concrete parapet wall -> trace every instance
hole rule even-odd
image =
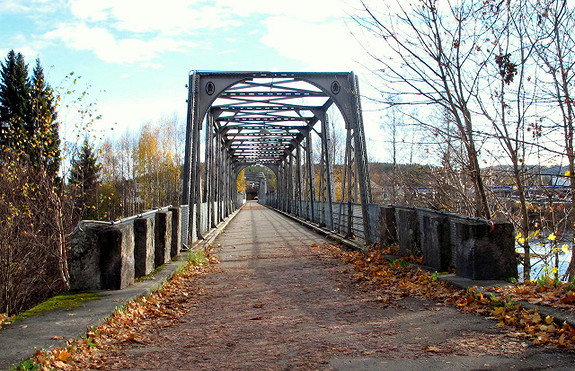
[[[69,256],[70,286],[72,290],[122,289],[128,286],[133,282],[135,274],[134,261],[134,231],[132,222],[111,225],[109,224],[85,222],[78,225],[72,236],[72,246]]]
[[[491,226],[484,223],[453,219],[451,223],[453,243],[453,251],[457,275],[463,277],[476,280],[507,279],[517,277],[517,262],[515,250],[514,231],[512,223],[498,223]]]
[[[172,218],[171,223],[171,247],[170,256],[171,258],[175,257],[180,254],[182,243],[182,238],[181,223],[182,217],[180,208],[174,208],[176,207],[168,209],[171,213]]]
[[[70,274],[70,285],[72,290],[113,290],[122,289],[132,284],[135,278],[149,274],[157,267],[167,262],[180,253],[182,242],[182,214],[180,208],[170,208],[169,211],[154,210],[132,217],[113,222],[89,221],[81,221],[73,232],[71,242],[71,250],[68,256],[68,263]]]
[[[397,239],[401,255],[405,256],[412,255],[420,255],[421,251],[420,245],[419,222],[416,210],[409,208],[396,208],[395,211],[396,225]]]
[[[425,209],[389,205],[380,208],[380,234],[379,239],[384,246],[397,242],[399,246],[400,254],[405,256],[414,254],[423,257],[424,264],[440,271],[446,271],[454,267],[458,276],[481,280],[508,279],[517,276],[517,259],[515,251],[514,229],[512,224],[505,222],[496,222],[492,223],[485,220],[477,219]]]
[[[376,229],[380,234],[380,242],[381,246],[386,246],[394,244],[398,242],[397,239],[396,221],[394,208],[390,206],[385,206],[381,207],[380,206],[379,221],[380,228]]]
[[[158,267],[170,261],[171,259],[171,250],[172,228],[172,215],[171,211],[163,211],[155,213],[155,267]]]
[[[148,217],[146,218],[138,218],[134,220],[135,248],[134,254],[135,260],[135,276],[138,277],[144,276],[151,273],[154,269],[155,259],[155,217]]]
[[[451,267],[452,255],[451,239],[449,217],[444,214],[431,212],[427,212],[423,210],[417,210],[419,230],[419,238],[422,256],[426,265],[440,271],[446,271]]]

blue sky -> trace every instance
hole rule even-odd
[[[13,49],[24,54],[29,65],[39,56],[52,86],[59,86],[68,73],[73,72],[89,85],[90,99],[96,100],[98,113],[103,116],[98,128],[105,130],[117,122],[117,130],[128,128],[135,130],[148,120],[153,121],[176,112],[183,118],[186,107],[186,82],[190,70],[348,71],[361,69],[356,61],[366,57],[351,35],[346,19],[349,6],[338,0],[161,0],[1,0],[0,5],[0,56],[4,62],[8,50]]]

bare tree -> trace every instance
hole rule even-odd
[[[455,6],[449,2],[439,2],[432,0],[422,0],[413,5],[400,2],[394,5],[394,11],[390,8],[380,13],[375,7],[362,0],[362,13],[353,18],[366,31],[384,44],[384,54],[379,54],[377,48],[368,51],[378,64],[378,74],[384,87],[382,96],[394,95],[403,96],[401,100],[407,104],[417,104],[423,107],[429,105],[439,106],[448,111],[453,119],[455,130],[465,149],[467,173],[474,189],[474,215],[488,219],[491,215],[490,209],[479,164],[479,151],[474,130],[473,114],[470,101],[478,87],[479,77],[485,65],[476,61],[475,56],[485,44],[485,39],[489,38],[489,28],[476,21],[474,15],[484,12],[485,2],[458,2]]]
[[[528,17],[526,1],[501,2],[480,17],[497,37],[495,44],[498,50],[491,51],[485,56],[486,72],[482,77],[483,84],[475,93],[474,97],[480,112],[491,123],[492,133],[487,134],[489,138],[495,138],[496,144],[492,159],[496,160],[503,158],[502,162],[510,164],[509,177],[512,181],[518,197],[518,209],[513,205],[499,205],[499,209],[503,211],[514,224],[519,233],[518,241],[524,250],[523,261],[523,279],[529,281],[531,270],[530,237],[532,228],[529,213],[529,205],[526,195],[526,182],[531,175],[527,160],[532,144],[527,136],[529,133],[528,126],[537,98],[537,85],[529,76],[529,72],[533,70],[532,60],[533,44],[528,41],[525,35],[525,18]],[[505,165],[499,170],[508,169]]]
[[[537,62],[546,75],[544,79],[552,87],[547,92],[546,97],[556,106],[556,112],[550,117],[551,121],[556,123],[555,127],[561,134],[563,151],[562,156],[566,157],[568,164],[568,172],[564,175],[568,177],[571,189],[571,206],[567,226],[573,232],[575,224],[575,217],[573,213],[575,206],[575,159],[574,137],[575,131],[574,127],[575,113],[573,85],[575,77],[575,39],[573,35],[573,30],[575,26],[575,13],[573,5],[569,5],[567,0],[556,1],[552,0],[534,1],[530,10],[535,17],[531,17],[534,21],[529,30],[531,41],[535,46]],[[575,254],[573,254],[566,275],[571,278],[575,277]]]

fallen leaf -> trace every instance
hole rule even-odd
[[[64,350],[61,351],[57,353],[57,359],[63,362],[65,362],[71,357],[71,353],[68,352]]]
[[[44,352],[37,349],[34,355],[34,356],[37,362],[42,364],[46,362],[46,357]]]
[[[565,304],[571,304],[575,303],[575,292],[571,291],[569,291],[564,297],[560,299],[561,302]]]

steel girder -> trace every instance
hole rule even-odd
[[[298,72],[231,72],[193,71],[189,77],[188,109],[182,204],[196,205],[195,220],[206,217],[210,226],[215,225],[236,208],[236,182],[238,173],[245,167],[258,164],[266,166],[273,170],[277,177],[276,205],[284,210],[314,219],[314,213],[321,212],[321,220],[328,228],[332,228],[334,220],[331,204],[334,200],[333,161],[328,142],[330,138],[327,111],[334,103],[341,113],[347,130],[345,178],[341,199],[363,204],[364,233],[368,236],[370,223],[367,204],[372,202],[358,83],[354,73],[331,72],[320,73]],[[320,170],[316,176],[312,153],[312,132],[317,134],[321,142],[321,152],[318,165]],[[198,222],[190,236],[191,240],[202,237]],[[325,210],[314,210],[314,201],[326,201]],[[200,162],[201,143],[203,137],[204,162]],[[302,200],[307,202],[307,210],[303,211]],[[203,209],[198,205],[205,201],[208,207]],[[359,198],[351,189],[359,189]],[[205,135],[201,137],[201,130],[205,130]]]

